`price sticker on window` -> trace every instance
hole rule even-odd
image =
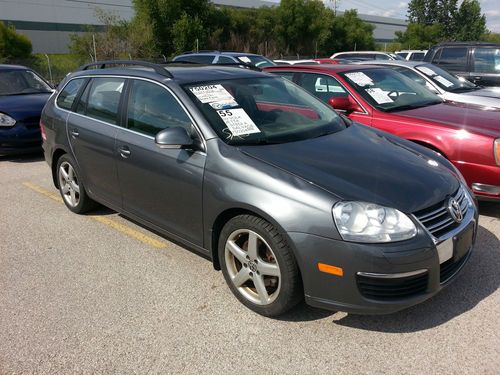
[[[218,110],[217,112],[226,125],[229,130],[234,136],[238,136],[251,134],[256,133],[260,133],[259,129],[245,111],[241,108],[234,109]]]
[[[220,84],[210,85],[191,87],[190,90],[202,103],[208,103],[230,101],[234,101],[234,99],[230,93]]]

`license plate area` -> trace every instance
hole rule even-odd
[[[437,245],[437,249],[439,258],[439,263],[442,264],[450,259],[457,261],[463,257],[468,251],[472,246],[474,231],[474,227],[471,225],[464,230],[460,233],[455,236],[451,237]]]

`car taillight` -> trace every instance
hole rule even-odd
[[[46,131],[44,123],[43,123],[41,119],[39,123],[41,134],[41,136],[44,142],[45,141],[47,140]]]
[[[496,162],[496,164],[500,166],[500,138],[499,138],[494,141],[494,154]]]

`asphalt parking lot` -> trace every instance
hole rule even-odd
[[[484,203],[480,205],[480,227],[474,253],[462,274],[449,288],[422,304],[395,314],[383,316],[358,316],[319,310],[303,306],[279,320],[264,318],[249,311],[234,298],[226,286],[221,273],[214,271],[210,262],[182,248],[105,208],[84,216],[72,214],[64,205],[52,184],[48,167],[40,155],[20,157],[0,157],[0,373],[218,373],[237,372],[243,374],[257,373],[424,374],[498,374],[500,370],[500,218],[500,204]]]

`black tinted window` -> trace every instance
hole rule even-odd
[[[131,89],[128,106],[128,118],[127,127],[132,130],[149,135],[154,136],[161,130],[171,127],[182,127],[192,134],[192,122],[184,110],[170,92],[164,88],[156,84],[144,81],[134,80]]]
[[[124,79],[110,78],[94,78],[92,81],[88,97],[88,101],[85,112],[87,116],[114,124],[117,124],[119,103],[124,84]]]
[[[443,68],[448,69],[454,71],[465,71],[467,62],[467,48],[459,48],[453,47],[451,48],[443,48],[439,59],[439,63]]]
[[[76,79],[69,82],[64,88],[59,95],[57,99],[57,105],[62,108],[69,110],[71,110],[74,101],[78,93],[84,82],[84,79]]]
[[[214,57],[213,55],[187,55],[189,56],[185,56],[175,59],[175,61],[184,61],[202,64],[212,64]]]
[[[421,52],[414,52],[416,53],[412,53],[409,59],[409,60],[416,61],[422,61],[424,59],[425,53]]]
[[[235,63],[237,62],[232,59],[232,58],[224,56],[219,56],[217,64],[223,64],[230,63],[228,64]]]
[[[500,73],[500,49],[496,48],[476,48],[473,55],[474,57],[474,71],[482,73]]]

